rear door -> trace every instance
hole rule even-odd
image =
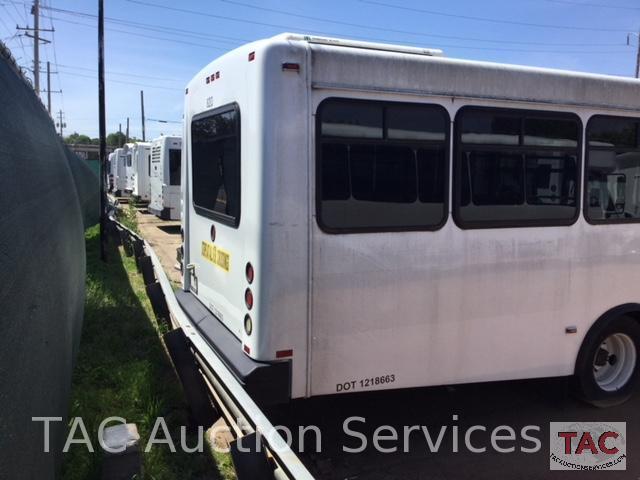
[[[191,194],[189,209],[189,238],[190,262],[196,266],[192,271],[191,290],[236,336],[240,337],[243,296],[242,291],[244,268],[236,263],[240,262],[243,239],[241,228],[240,161],[240,112],[237,104],[231,104],[194,116],[190,125],[191,148],[187,150],[190,158],[189,190]]]

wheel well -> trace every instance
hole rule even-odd
[[[594,335],[598,335],[602,328],[612,320],[624,316],[628,316],[635,319],[640,324],[640,303],[629,303],[614,307],[602,314],[591,326],[584,337],[574,366],[574,373],[577,367],[580,357],[583,353],[583,347]]]

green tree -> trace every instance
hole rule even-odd
[[[69,144],[87,144],[87,145],[92,143],[91,139],[89,136],[80,134],[76,132],[75,132],[65,138],[65,142]]]
[[[120,132],[115,132],[107,135],[106,141],[107,145],[117,147],[119,147],[124,144],[126,139],[125,134],[124,134]]]

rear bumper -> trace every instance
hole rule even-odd
[[[291,361],[269,363],[256,361],[244,354],[241,343],[192,293],[179,290],[176,294],[177,301],[193,323],[218,356],[227,366],[256,402],[264,405],[268,405],[288,402],[291,397]]]

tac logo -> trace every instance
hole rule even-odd
[[[626,470],[626,422],[550,422],[550,470]]]

